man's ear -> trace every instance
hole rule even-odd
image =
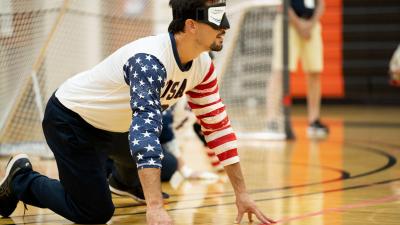
[[[192,19],[187,19],[185,22],[185,30],[190,33],[195,33],[197,31],[198,27],[197,22]]]

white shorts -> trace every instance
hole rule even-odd
[[[314,72],[318,73],[323,71],[323,47],[321,33],[321,26],[319,22],[311,29],[311,38],[308,40],[304,40],[297,32],[293,26],[289,24],[289,68],[290,72],[295,72],[297,68],[297,63],[300,58],[304,72]],[[272,66],[272,70],[282,70],[283,61],[282,58],[282,16],[278,15],[275,20],[274,25],[273,43],[274,47],[273,49]]]

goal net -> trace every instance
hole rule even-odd
[[[0,154],[9,154],[22,151],[34,154],[44,155],[48,153],[42,132],[41,122],[46,102],[59,85],[70,76],[93,66],[115,50],[128,42],[157,32],[158,25],[167,22],[159,21],[156,25],[155,21],[166,13],[160,11],[156,4],[164,4],[169,17],[168,0],[149,1],[145,0],[115,0],[111,1],[91,0],[22,0],[18,1],[6,0],[0,0]],[[169,21],[168,17],[164,20]]]
[[[0,155],[22,152],[45,156],[49,154],[42,131],[41,124],[46,102],[60,84],[72,75],[91,67],[120,47],[129,42],[144,36],[165,32],[171,17],[171,13],[167,0],[83,0],[0,0]],[[228,2],[228,10],[231,6],[236,9],[229,16],[232,28],[228,33],[225,49],[231,49],[221,53],[216,57],[217,67],[221,67],[222,95],[229,108],[234,127],[240,132],[255,131],[263,131],[267,124],[265,106],[270,97],[280,102],[279,95],[267,96],[267,84],[271,75],[270,62],[272,53],[271,30],[276,11],[276,3],[265,1],[263,5],[247,4],[242,11],[235,7],[239,1]],[[282,103],[276,109],[278,115],[276,120],[279,128],[284,120],[281,111]]]
[[[282,34],[277,35],[277,32],[282,32],[282,21],[277,21],[282,18],[281,12],[280,1],[242,1],[230,8],[228,15],[231,25],[231,29],[227,33],[223,51],[216,55],[216,63],[221,75],[221,94],[226,105],[234,128],[242,138],[260,139],[267,140],[283,140],[291,135],[291,128],[287,112],[284,114],[283,93],[284,81],[282,71],[283,65],[273,65],[273,62],[283,64],[283,61],[274,59],[274,57],[282,57],[282,41],[274,40]]]

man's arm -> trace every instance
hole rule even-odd
[[[314,24],[318,22],[322,16],[324,12],[325,8],[325,4],[324,0],[318,0],[317,7],[315,10],[315,11],[312,18],[311,17],[311,22]]]
[[[249,221],[252,222],[252,214],[254,214],[257,218],[260,221],[264,224],[272,224],[276,222],[269,218],[260,210],[258,208],[255,203],[250,197],[247,193],[243,175],[241,169],[240,162],[225,166],[224,168],[227,174],[234,189],[235,194],[236,198],[236,203],[238,210],[238,214],[236,218],[236,223],[240,223],[244,214],[247,213]]]
[[[223,166],[239,162],[239,157],[238,157],[236,136],[230,124],[230,121],[226,112],[225,107],[220,97],[219,92],[217,77],[215,73],[213,64],[212,63],[202,83],[198,85],[190,91],[187,92],[188,104],[196,116],[201,126],[206,141],[209,148],[214,151]]]
[[[236,136],[231,127],[230,122],[219,94],[219,90],[218,86],[217,77],[215,73],[213,64],[211,64],[209,70],[202,83],[198,85],[192,90],[187,93],[188,99],[188,103],[199,120],[202,128],[203,133],[207,142],[208,147],[213,150],[224,167],[228,175],[235,192],[238,211],[238,215],[235,221],[240,222],[244,213],[248,213],[250,222],[252,220],[251,215],[255,214],[260,221],[266,224],[272,224],[274,221],[266,217],[256,206],[247,193],[244,180],[240,166],[237,148]]]
[[[308,39],[311,37],[311,30],[315,24],[319,21],[324,11],[325,5],[325,4],[324,0],[318,0],[317,4],[317,8],[316,8],[312,17],[312,18],[308,19],[304,19],[297,16],[297,15],[291,7],[289,7],[288,15],[289,17],[289,22],[293,25],[296,30],[303,38]]]
[[[146,217],[148,225],[157,224],[172,224],[172,221],[163,207],[163,201],[161,191],[160,173],[161,163],[163,157],[162,149],[159,141],[159,137],[162,129],[162,119],[160,98],[159,98],[162,85],[166,75],[164,66],[153,56],[142,53],[141,52],[128,60],[123,69],[126,83],[130,85],[130,92],[131,98],[130,103],[132,111],[132,120],[129,132],[129,142],[132,157],[136,160],[139,176],[143,189],[147,205]]]
[[[147,206],[146,213],[146,218],[147,224],[151,225],[156,224],[163,224],[168,225],[172,224],[172,220],[166,211],[163,206],[163,201],[161,191],[160,173],[160,169],[154,168],[145,168],[147,169],[142,169],[138,171],[141,182],[144,192]]]

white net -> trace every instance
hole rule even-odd
[[[282,74],[274,74],[272,69],[273,53],[279,46],[275,46],[273,41],[275,21],[278,14],[278,1],[244,1],[230,9],[228,16],[231,22],[231,29],[226,35],[226,39],[224,42],[224,50],[216,55],[216,63],[221,75],[221,94],[226,105],[234,128],[238,131],[239,135],[246,138],[257,138],[269,140],[282,140],[286,138],[285,133],[285,116],[283,112],[282,95]]]
[[[41,122],[46,102],[58,86],[69,77],[93,66],[121,46],[140,37],[165,32],[172,15],[167,0],[49,0],[0,0],[0,154],[9,154],[20,152],[47,156],[48,152],[42,132]],[[257,5],[241,10],[236,9],[236,13],[228,15],[232,25],[227,42],[232,42],[232,51],[224,52],[216,58],[224,65],[217,65],[223,69],[222,94],[226,103],[230,109],[231,118],[240,131],[262,131],[265,127],[265,103],[270,96],[266,97],[266,88],[270,74],[270,60],[272,52],[271,31],[272,22],[276,14],[276,4],[264,0],[263,6]],[[239,1],[233,1],[227,6],[234,8]],[[221,61],[219,56],[225,57],[225,61]]]
[[[137,38],[153,34],[157,28],[155,21],[166,13],[165,20],[169,21],[170,12],[167,0],[150,1],[144,0],[115,0],[111,1],[89,0],[82,1],[76,0],[0,0],[0,154],[9,154],[15,151],[22,151],[41,154],[47,153],[41,128],[41,121],[46,102],[58,86],[69,77],[92,66],[121,46]],[[162,12],[154,5],[162,5],[166,12]],[[156,24],[167,23],[164,21],[160,21]]]

